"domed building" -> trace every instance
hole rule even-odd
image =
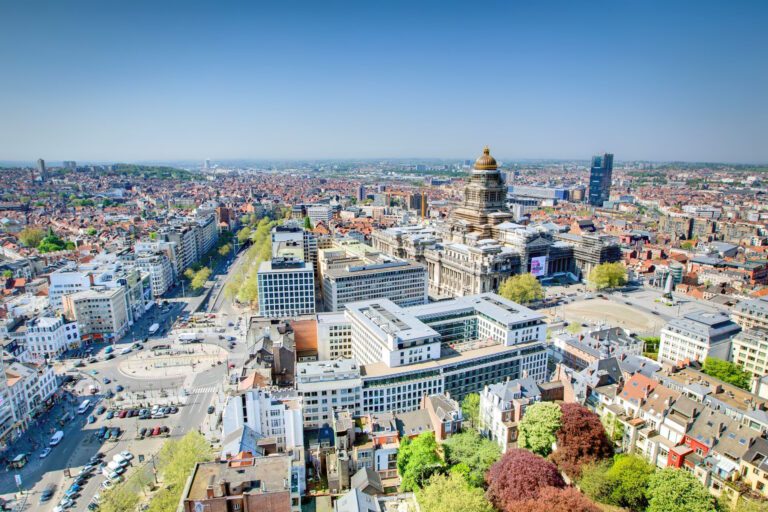
[[[559,274],[573,278],[586,274],[597,264],[609,261],[618,261],[621,255],[618,245],[603,235],[590,235],[576,236],[566,233],[567,227],[552,224],[538,225],[523,225],[515,223],[513,215],[506,207],[507,187],[489,148],[485,147],[480,157],[476,159],[465,186],[463,199],[446,220],[420,226],[400,227],[374,232],[372,238],[374,248],[392,256],[412,259],[426,265],[429,281],[429,296],[434,300],[497,291],[500,284],[511,275],[532,272],[539,277]]]

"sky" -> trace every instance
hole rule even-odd
[[[586,159],[597,152],[613,152],[617,160],[694,161],[768,163],[768,1],[681,1],[627,0],[467,2],[429,1],[306,2],[158,1],[0,0],[0,160],[147,161],[221,159],[407,158],[475,158],[486,143],[499,159],[555,158]]]

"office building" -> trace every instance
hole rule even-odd
[[[740,332],[741,328],[724,313],[713,313],[701,311],[696,311],[687,314],[680,318],[670,320],[661,330],[658,361],[667,363],[676,364],[686,361],[698,361],[702,363],[708,357],[713,357],[724,360],[729,360],[731,351],[731,339]]]
[[[318,222],[322,222],[323,224],[328,225],[328,223],[331,219],[333,215],[333,210],[329,206],[325,205],[313,205],[307,207],[306,212],[307,215],[310,219],[312,226],[316,226]]]
[[[314,271],[310,265],[303,261],[283,258],[272,258],[274,259],[260,263],[257,276],[259,295],[259,312],[261,316],[273,318],[285,318],[311,314],[315,314],[315,298]]]
[[[545,350],[546,326],[543,315],[493,294],[487,293],[403,309],[386,299],[349,304],[345,313],[352,324],[352,355],[360,363],[363,386],[362,413],[416,410],[423,394],[447,393],[456,400],[460,400],[469,393],[480,391],[485,385],[511,378],[527,376],[539,381],[546,379],[546,355]]]
[[[120,340],[130,327],[128,310],[129,311],[125,288],[121,287],[117,288],[97,287],[63,296],[63,308],[65,317],[69,320],[77,322],[81,337],[86,340],[104,339],[110,341]]]
[[[343,312],[334,312],[332,313],[321,313],[317,315],[317,342],[318,360],[322,361],[333,360],[340,358],[352,358],[351,341],[351,322]]]
[[[402,307],[427,303],[428,281],[426,268],[419,264],[397,259],[378,253],[365,244],[355,241],[336,242],[333,248],[320,250],[318,257],[318,266],[321,278],[321,284],[325,309],[329,311],[342,311],[347,303],[377,298],[387,298]]]
[[[591,206],[602,207],[604,202],[609,201],[612,181],[613,159],[613,154],[606,153],[601,156],[597,155],[592,158],[589,181],[589,186],[588,201]]]
[[[38,162],[37,163],[38,179],[43,182],[47,179],[47,172],[46,165],[44,159],[41,158],[36,161]]]
[[[142,271],[149,275],[152,291],[152,295],[157,298],[163,296],[173,284],[174,273],[170,261],[164,252],[151,253],[147,252],[136,253],[135,260],[136,266]]]

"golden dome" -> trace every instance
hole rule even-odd
[[[481,156],[475,161],[474,168],[478,170],[497,170],[497,163],[495,159],[490,155],[489,147],[485,146],[483,150],[483,155]]]

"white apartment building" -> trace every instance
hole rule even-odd
[[[42,408],[48,399],[52,397],[57,388],[55,372],[50,365],[38,365],[15,362],[5,367],[5,374],[10,395],[13,412],[17,427],[22,431],[26,430],[32,420]]]
[[[237,435],[245,427],[251,429],[259,439],[274,439],[279,452],[284,452],[304,448],[302,402],[292,391],[288,393],[263,389],[251,389],[237,395],[229,397],[223,411],[222,422],[222,457],[226,458],[242,451],[241,442]],[[232,443],[226,443],[227,439],[234,436]]]
[[[731,339],[731,360],[745,370],[751,373],[754,377],[761,378],[768,373],[768,330],[758,327],[750,329],[744,330]]]
[[[713,357],[724,360],[729,360],[731,351],[731,339],[740,332],[740,327],[735,323],[724,313],[713,313],[702,311],[696,311],[669,321],[660,332],[659,361],[674,364],[686,360],[703,362],[707,357]]]
[[[105,338],[109,340],[119,340],[127,331],[130,326],[125,288],[95,288],[65,296],[63,306],[66,319],[77,321],[82,339]]]
[[[64,316],[38,317],[27,322],[25,340],[29,356],[34,360],[42,360],[46,358],[55,358],[69,349],[78,348],[81,344],[80,334],[77,322],[68,322]]]
[[[310,219],[314,227],[318,222],[322,222],[326,225],[328,225],[328,222],[332,219],[333,215],[333,210],[329,206],[321,205],[314,205],[306,207],[307,215]]]
[[[261,316],[272,318],[285,318],[311,314],[315,314],[315,298],[314,271],[310,265],[303,261],[278,258],[274,258],[270,261],[262,262],[257,273],[259,312]]]
[[[497,442],[502,453],[506,452],[509,446],[517,440],[517,424],[523,417],[528,406],[541,401],[542,393],[535,380],[530,378],[511,380],[485,386],[480,393],[479,416],[479,430],[487,437]]]
[[[81,264],[71,264],[50,274],[49,295],[52,307],[55,311],[63,308],[63,297],[95,287],[114,288],[124,288],[126,297],[128,319],[131,324],[143,316],[147,310],[151,308],[154,303],[150,275],[136,267],[133,262],[125,262],[118,260],[118,256],[113,253],[102,253],[89,263]]]
[[[141,253],[160,253],[164,254],[171,264],[172,272],[172,279],[174,280],[180,277],[185,269],[182,265],[182,259],[178,253],[178,245],[175,241],[153,240],[144,240],[135,242],[134,250],[137,255]]]
[[[760,298],[758,299],[745,300],[740,302],[732,308],[731,313],[732,319],[744,329],[760,328],[764,329],[768,329],[768,298]]]
[[[138,252],[135,259],[136,265],[138,268],[149,275],[153,296],[157,298],[165,294],[169,288],[173,285],[173,280],[174,272],[170,261],[164,253],[160,252],[155,253],[143,252]]]
[[[352,326],[350,321],[343,312],[335,312],[333,313],[321,313],[317,315],[317,340],[318,360],[322,361],[333,360],[340,358],[352,358],[351,339]]]
[[[326,424],[330,425],[333,417],[333,412],[336,408],[350,410],[353,416],[360,415],[361,393],[362,383],[359,364],[353,359],[296,363],[296,389],[303,400],[304,428],[319,428]]]

